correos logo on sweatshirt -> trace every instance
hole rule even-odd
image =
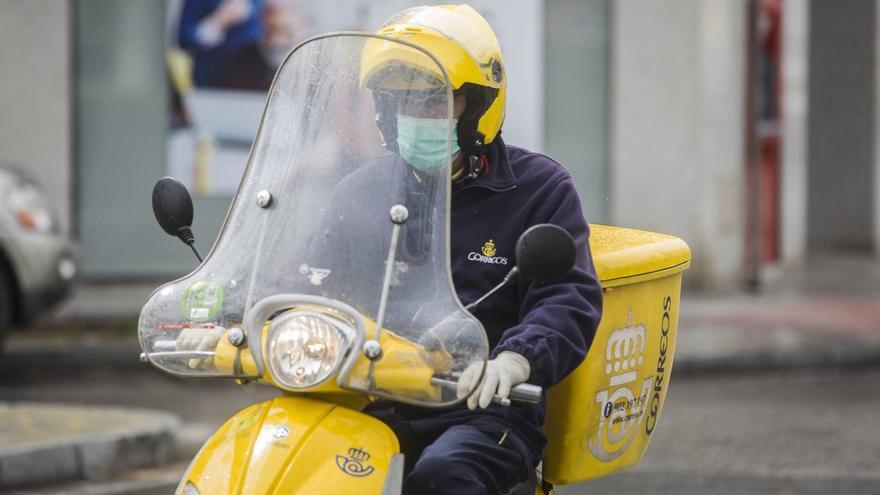
[[[481,248],[481,252],[472,251],[468,254],[467,259],[473,261],[490,264],[494,264],[507,265],[509,260],[505,257],[495,256],[497,252],[494,242],[491,238],[483,244]]]

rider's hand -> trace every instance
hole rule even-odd
[[[223,0],[212,14],[210,18],[217,23],[218,27],[225,30],[232,26],[246,21],[251,14],[252,10],[252,4],[247,0]]]
[[[187,328],[182,330],[177,337],[176,348],[179,351],[213,351],[226,330],[220,326],[211,328]],[[212,362],[210,358],[195,358],[189,360],[188,365],[192,368],[196,368],[204,364]]]
[[[472,410],[478,406],[485,409],[492,403],[493,397],[497,394],[502,399],[508,398],[511,388],[526,381],[530,374],[530,365],[527,359],[521,355],[510,351],[503,351],[496,358],[489,361],[486,366],[486,372],[481,383],[477,385],[482,367],[482,362],[473,363],[467,367],[460,377],[458,382],[457,397],[463,397],[476,386],[476,391],[467,399],[468,407]]]

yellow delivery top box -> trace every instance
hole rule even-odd
[[[575,371],[549,392],[548,413],[545,428],[549,441],[543,467],[543,478],[555,484],[567,484],[608,475],[636,465],[643,455],[656,429],[668,387],[673,361],[680,300],[681,274],[690,264],[690,250],[683,241],[673,236],[610,226],[592,225],[590,245],[595,265],[604,290],[603,316],[587,357]]]

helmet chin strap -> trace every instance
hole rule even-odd
[[[484,169],[484,163],[485,155],[481,153],[478,154],[471,152],[462,157],[464,163],[452,173],[453,181],[456,182],[466,179],[474,179],[480,176]]]
[[[465,175],[466,178],[473,179],[477,178],[482,172],[482,161],[480,156],[469,154],[467,157],[467,161]]]
[[[473,145],[466,148],[462,146],[462,153],[465,154],[465,162],[463,166],[465,179],[474,179],[480,176],[483,172],[486,149],[481,136],[477,136],[473,141]],[[459,142],[462,142],[461,138],[463,133],[459,128]],[[461,119],[458,124],[460,129],[462,125]]]

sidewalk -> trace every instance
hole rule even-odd
[[[880,260],[853,257],[842,259],[815,258],[796,270],[788,270],[764,286],[757,294],[701,294],[687,293],[683,294],[675,368],[681,372],[701,372],[717,370],[742,370],[793,367],[880,365]]]
[[[103,407],[99,408],[56,404],[32,403],[0,403],[0,489],[74,479],[101,480],[128,470],[162,466],[174,457],[180,425],[175,416],[161,412]]]
[[[116,486],[112,480],[141,470],[161,468],[176,460],[182,434],[180,421],[175,415],[153,410],[40,402],[0,401],[0,493],[66,493],[167,493],[170,480],[161,479],[161,491],[149,491],[157,482],[153,480],[138,483],[128,480]],[[145,366],[139,360],[140,351],[136,333],[138,312],[151,287],[144,285],[80,286],[68,301],[54,314],[25,329],[15,329],[7,334],[6,349],[0,359],[0,375],[7,384],[47,379],[44,373],[76,373],[90,366],[128,367]],[[109,491],[93,491],[92,486],[108,487]]]

